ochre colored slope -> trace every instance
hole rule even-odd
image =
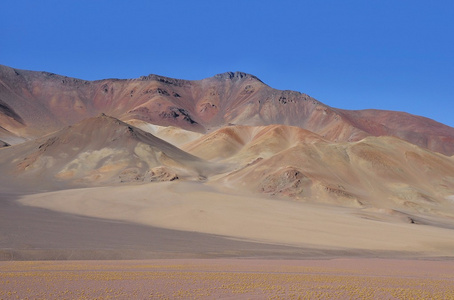
[[[454,217],[451,198],[454,193],[454,165],[451,158],[421,148],[399,139],[391,137],[369,137],[361,141],[350,143],[332,143],[321,139],[309,141],[303,139],[293,140],[293,144],[286,144],[278,137],[276,144],[282,145],[281,151],[276,151],[274,155],[260,156],[253,161],[237,164],[237,169],[215,180],[220,184],[234,187],[254,192],[277,196],[286,196],[306,201],[332,203],[349,206],[383,208],[430,214],[446,214]],[[244,157],[248,149],[261,148],[259,143],[254,143],[254,147],[243,146],[235,155]],[[236,161],[232,156],[229,161]],[[265,143],[270,144],[269,138]]]
[[[268,126],[228,126],[215,131],[185,145],[182,148],[192,154],[208,160],[218,159],[240,163],[246,163],[251,160],[267,158],[296,144],[303,141],[308,142],[320,141],[324,139],[318,135],[306,130],[297,127],[280,125],[270,125]]]

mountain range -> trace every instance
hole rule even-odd
[[[0,65],[0,140],[12,144],[17,140],[32,139],[102,113],[127,122],[138,120],[161,126],[173,126],[196,132],[205,133],[229,125],[242,125],[259,126],[277,124],[300,127],[313,132],[332,142],[351,142],[358,141],[368,136],[393,136],[430,150],[448,155],[454,155],[454,129],[429,119],[401,112],[374,110],[351,111],[330,107],[305,94],[299,92],[275,90],[263,83],[255,76],[239,72],[220,74],[210,78],[194,81],[174,79],[155,75],[151,75],[129,80],[111,79],[92,81],[86,81],[62,76],[50,73],[19,70]]]
[[[44,72],[29,71],[0,66],[0,178],[5,186],[28,189],[32,192],[105,186],[135,186],[150,182],[191,182],[230,193],[357,209],[363,217],[375,219],[377,214],[404,223],[431,225],[454,229],[454,129],[430,119],[401,112],[368,109],[353,111],[331,107],[301,92],[274,90],[255,76],[240,72],[229,72],[201,80],[190,81],[150,75],[134,79],[111,79],[87,81]]]

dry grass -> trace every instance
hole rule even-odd
[[[136,261],[20,262],[0,262],[0,299],[110,299],[114,298],[159,299],[207,299],[220,298],[245,299],[438,299],[454,299],[454,262],[371,260],[356,260],[308,261],[222,260],[170,260]]]

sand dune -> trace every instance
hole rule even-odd
[[[221,193],[217,189],[198,183],[155,183],[137,186],[79,189],[39,194],[22,197],[20,203],[80,215],[135,222],[164,228],[207,233],[254,241],[310,248],[333,249],[352,251],[362,250],[377,251],[395,251],[408,256],[442,256],[451,255],[454,244],[452,237],[453,229],[449,229],[425,225],[420,225],[402,222],[400,217],[359,209],[319,205],[249,196]]]
[[[170,126],[164,126],[154,125],[144,121],[138,120],[128,120],[125,122],[144,131],[148,132],[161,139],[178,147],[185,144],[197,139],[204,135],[201,133],[185,130],[181,128]]]
[[[0,133],[1,139],[4,144],[13,145],[22,143],[26,141],[28,139],[21,137],[20,137],[13,133],[0,126]],[[0,119],[2,119],[1,115],[0,114]]]

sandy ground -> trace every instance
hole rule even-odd
[[[217,299],[454,299],[454,261],[391,260],[377,259],[293,260],[243,260],[239,259],[189,260],[172,260],[118,261],[0,262],[0,299],[38,299],[62,299],[66,298],[77,299]]]
[[[361,251],[370,255],[394,257],[399,256],[436,257],[451,256],[454,248],[454,231],[449,228],[410,223],[383,213],[371,213],[361,209],[312,204],[251,196],[229,194],[203,184],[187,182],[168,182],[129,186],[124,186],[68,190],[23,196],[18,202],[25,205],[88,217],[115,220],[173,230],[229,237],[243,241],[257,242],[308,249],[338,250],[354,254]]]
[[[233,257],[292,258],[323,257],[340,255],[337,250],[309,249],[236,240],[220,236],[200,233],[167,229],[127,222],[73,215],[29,206],[22,206],[16,201],[17,195],[0,193],[0,260],[49,260],[138,259],[165,258],[200,258]]]

